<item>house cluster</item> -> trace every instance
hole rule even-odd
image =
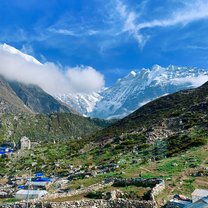
[[[191,199],[184,197],[186,196],[180,195],[175,195],[174,197],[169,203],[167,207],[168,208],[208,208],[208,189],[196,189],[192,194],[192,195]]]
[[[42,173],[36,173],[34,177],[27,176],[19,177],[13,177],[5,178],[5,182],[0,183],[0,198],[11,198],[15,197],[16,199],[21,200],[32,199],[41,197],[49,193],[47,191],[53,181],[51,178],[45,177],[44,177]]]
[[[25,183],[23,185],[19,185],[18,188],[19,190],[16,192],[15,197],[16,199],[21,200],[32,199],[42,197],[47,194],[49,193],[46,191],[48,188],[52,183],[52,179],[47,177],[44,177],[42,173],[40,172],[35,174],[35,177],[31,178],[30,177],[26,179]]]

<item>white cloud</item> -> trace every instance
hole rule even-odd
[[[149,37],[148,35],[144,36],[141,31],[142,30],[146,28],[164,27],[168,27],[177,25],[181,25],[183,26],[197,20],[208,18],[208,1],[206,0],[196,0],[198,1],[192,0],[186,0],[182,2],[184,6],[184,7],[176,11],[170,11],[170,15],[167,17],[162,18],[164,19],[153,19],[152,21],[142,22],[141,21],[139,17],[141,16],[134,11],[130,11],[128,10],[126,5],[125,5],[119,0],[117,0],[117,11],[120,15],[123,20],[123,31],[121,32],[127,32],[133,36],[137,41],[141,47],[144,46]]]
[[[208,81],[208,75],[201,75],[197,77],[192,77],[176,78],[171,81],[173,82],[171,83],[179,85],[184,84],[189,84],[193,86],[194,87],[198,87],[202,85],[203,84]]]
[[[53,63],[47,62],[43,64],[38,61],[33,57],[25,54],[12,47],[5,44],[1,44],[0,47],[0,74],[9,80],[13,80],[21,82],[27,84],[32,84],[37,85],[50,94],[55,95],[61,93],[68,93],[85,92],[90,93],[99,91],[104,85],[104,78],[101,74],[91,67],[87,67],[81,66],[82,67],[69,68],[65,70],[58,66]]]
[[[99,31],[98,30],[83,28],[82,29],[76,28],[76,30],[74,29],[75,30],[68,29],[58,28],[58,29],[51,27],[47,29],[49,30],[48,31],[53,33],[69,36],[79,37],[86,36],[93,36],[99,33]]]
[[[137,25],[137,29],[140,30],[144,28],[159,27],[164,27],[171,26],[179,24],[185,25],[191,22],[205,18],[208,18],[208,1],[201,0],[198,1],[192,2],[192,4],[185,4],[185,8],[179,11],[175,12],[173,12],[171,16],[169,18],[161,20],[154,20],[149,22],[145,22]]]
[[[79,91],[83,91],[87,92],[98,91],[103,87],[104,87],[104,79],[103,75],[99,73],[93,68],[88,66],[88,67],[81,66],[79,67],[69,68],[66,73],[66,75],[73,89],[77,89]]]
[[[70,36],[77,36],[77,35],[74,31],[66,29],[61,29],[49,28],[48,31],[59,34]]]
[[[145,44],[148,38],[149,37],[144,37],[144,36],[140,34],[137,28],[136,20],[138,19],[139,15],[140,14],[137,14],[133,11],[129,11],[127,10],[127,6],[123,4],[120,0],[117,0],[117,6],[116,8],[117,10],[124,22],[123,25],[122,33],[127,32],[134,37],[141,47],[143,47]]]

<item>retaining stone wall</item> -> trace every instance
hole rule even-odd
[[[85,200],[66,202],[59,203],[53,202],[46,202],[44,203],[40,201],[40,199],[31,200],[29,207],[32,208],[88,208],[142,208],[157,208],[155,197],[157,195],[163,190],[165,189],[165,184],[164,180],[160,179],[144,179],[140,178],[122,179],[117,179],[117,178],[109,181],[98,184],[95,184],[86,188],[76,190],[72,192],[61,194],[54,194],[44,197],[45,200],[50,199],[54,199],[64,197],[72,196],[90,192],[93,190],[98,190],[104,187],[112,185],[117,186],[128,186],[132,185],[148,187],[152,187],[150,198],[152,199],[148,201],[130,200],[119,199],[115,200]],[[21,202],[12,205],[6,204],[8,205],[0,205],[0,208],[27,208],[26,202]]]
[[[124,200],[121,199],[117,200],[90,200],[74,201],[70,202],[54,203],[36,203],[35,205],[29,204],[28,208],[80,208],[84,207],[93,208],[137,208],[155,208],[155,206],[153,202],[151,201],[146,201],[128,200]],[[24,203],[17,203],[14,205],[0,205],[0,208],[25,208],[28,206]]]

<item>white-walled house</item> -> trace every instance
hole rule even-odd
[[[48,195],[48,192],[44,190],[20,190],[16,192],[15,197],[15,198],[20,200],[33,199],[42,197],[46,195],[47,193]]]

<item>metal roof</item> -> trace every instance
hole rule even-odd
[[[206,189],[194,189],[196,190],[192,193],[192,197],[193,195],[202,196],[208,196],[208,190]]]
[[[208,195],[207,197],[203,197],[201,200],[206,203],[208,204]]]
[[[186,208],[208,208],[208,205],[202,202],[198,203],[194,203],[190,205],[186,206]]]
[[[41,195],[39,194],[44,195],[48,193],[48,192],[44,190],[20,190],[16,192],[16,195]]]
[[[181,208],[185,208],[189,205],[193,203],[186,201],[185,201],[174,199],[169,201],[172,202],[170,203],[176,207]]]
[[[31,182],[27,183],[27,185],[40,186],[46,186],[50,183],[48,182],[39,182],[33,181],[35,182]]]

